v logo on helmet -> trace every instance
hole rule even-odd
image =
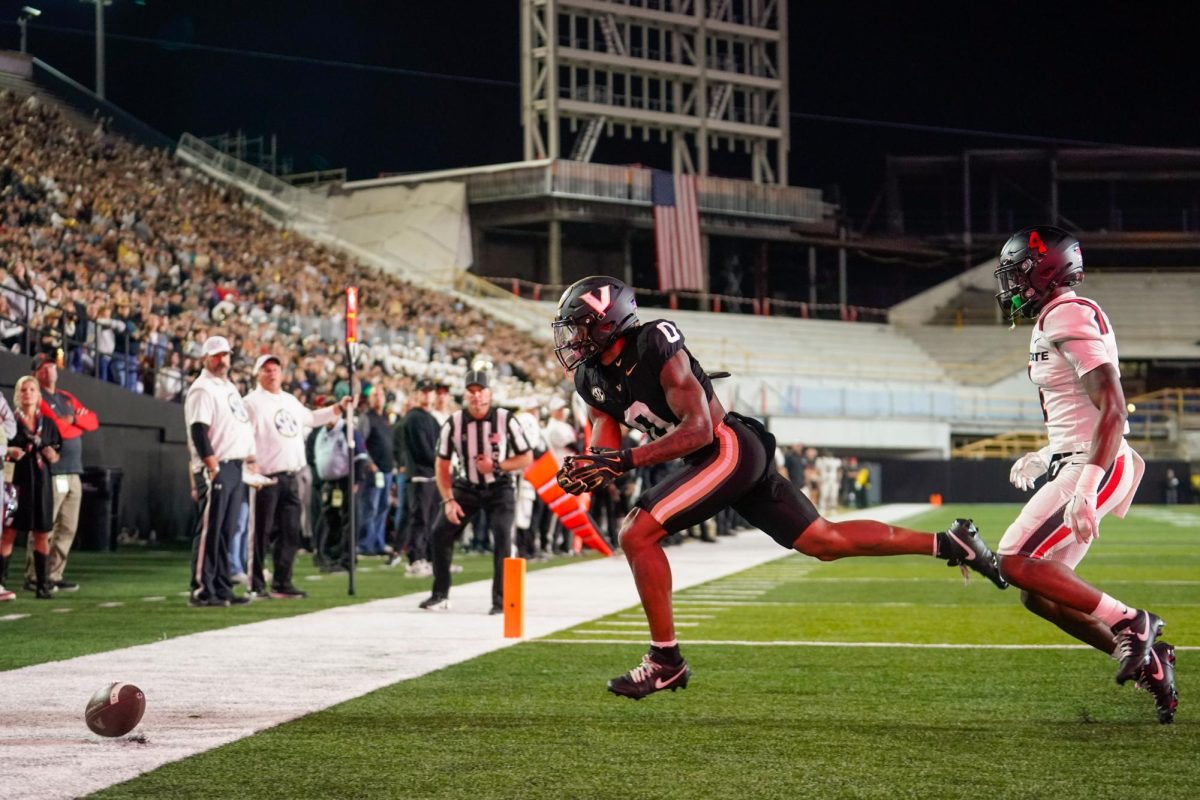
[[[1036,250],[1038,254],[1043,255],[1047,253],[1047,248],[1042,239],[1038,231],[1034,230],[1029,233],[1028,246],[1031,249]]]
[[[594,293],[590,291],[581,295],[580,299],[591,307],[596,313],[599,318],[603,318],[607,309],[611,304],[611,286],[606,284],[599,287],[599,297],[597,298]]]

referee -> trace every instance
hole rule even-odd
[[[305,430],[323,426],[354,405],[354,398],[348,395],[337,405],[314,410],[307,409],[293,394],[282,391],[283,370],[280,359],[271,353],[259,357],[253,367],[258,386],[244,400],[253,428],[258,472],[273,482],[259,487],[251,492],[251,512],[254,521],[250,576],[250,587],[255,596],[264,597],[267,592],[264,569],[267,546],[271,546],[274,569],[269,596],[276,599],[302,599],[308,595],[295,587],[292,576],[295,557],[300,545],[300,511],[299,473],[307,468],[304,437]]]
[[[467,522],[481,510],[485,511],[492,531],[493,561],[492,615],[502,612],[503,582],[503,561],[509,555],[515,506],[515,485],[508,473],[522,469],[532,462],[532,454],[520,424],[507,410],[492,407],[487,372],[477,370],[466,373],[465,409],[453,413],[441,428],[435,470],[436,484],[443,503],[443,513],[433,531],[432,542],[434,580],[431,596],[419,605],[423,609],[440,610],[449,609],[450,567],[454,546]],[[457,455],[457,473],[451,478],[451,459]]]
[[[253,460],[255,449],[253,429],[237,387],[227,378],[231,363],[231,348],[225,336],[209,336],[202,345],[204,369],[188,390],[185,401],[185,418],[193,452],[192,469],[201,515],[193,551],[191,590],[188,605],[194,607],[239,605],[250,602],[248,597],[234,597],[230,575],[229,551],[244,493],[242,474],[244,463]]]

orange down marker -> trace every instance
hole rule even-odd
[[[525,634],[525,590],[526,560],[522,558],[505,558],[504,563],[503,602],[504,638],[523,638]]]

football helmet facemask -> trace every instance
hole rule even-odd
[[[576,282],[565,290],[559,302],[557,315],[552,324],[555,344],[554,352],[565,370],[574,370],[579,364],[597,357],[607,349],[618,337],[638,324],[637,305],[633,290],[617,279],[605,276],[593,276]]]
[[[1035,226],[1020,230],[1005,243],[1000,254],[999,267],[994,273],[999,289],[996,298],[1005,320],[1015,322],[1018,315],[1033,319],[1056,288],[1080,283],[1084,278],[1082,254],[1079,241],[1067,231],[1054,226]]]

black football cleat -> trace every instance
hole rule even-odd
[[[1151,653],[1156,638],[1164,627],[1164,621],[1152,612],[1137,610],[1134,617],[1123,621],[1113,628],[1116,640],[1116,654],[1120,662],[1116,677],[1117,683],[1123,685],[1129,680],[1138,676],[1142,667],[1151,660]]]
[[[643,656],[641,664],[627,673],[609,681],[607,685],[608,690],[615,694],[637,700],[658,691],[669,689],[673,692],[678,689],[687,687],[691,671],[686,661],[681,659],[677,665],[663,665],[654,660],[649,653]]]
[[[1175,668],[1175,647],[1158,639],[1150,650],[1150,658],[1142,667],[1137,678],[1137,685],[1151,694],[1155,701],[1158,719],[1161,724],[1173,723],[1178,701],[1174,678]]]
[[[939,557],[947,559],[948,566],[960,566],[965,581],[969,577],[968,569],[976,571],[987,578],[1000,589],[1006,589],[1008,584],[1000,572],[998,560],[980,536],[971,519],[960,519],[955,520],[946,532],[937,534]]]

